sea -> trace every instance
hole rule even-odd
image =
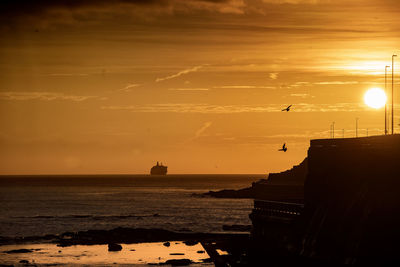
[[[200,195],[211,190],[237,189],[251,186],[251,183],[268,176],[263,174],[249,174],[247,175],[171,175],[161,176],[139,175],[60,175],[30,176],[0,176],[0,236],[11,237],[42,236],[48,234],[57,234],[94,229],[111,229],[119,227],[144,228],[159,228],[168,230],[188,232],[223,232],[222,226],[235,224],[244,225],[250,225],[249,215],[253,206],[253,201],[249,199],[219,199]]]

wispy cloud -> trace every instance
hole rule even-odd
[[[171,88],[167,90],[174,91],[209,91],[209,88]]]
[[[293,93],[289,95],[293,97],[308,98],[313,98],[316,96],[311,96],[310,94],[304,93]]]
[[[160,78],[158,78],[157,77],[156,82],[159,82],[171,79],[176,78],[189,73],[198,71],[198,70],[202,68],[207,65],[199,65],[201,66],[197,66],[187,69],[183,70],[175,74]]]
[[[203,126],[199,129],[196,131],[194,139],[195,138],[197,138],[201,136],[206,130],[207,129],[212,125],[212,122],[205,122]]]
[[[1,92],[0,95],[0,100],[14,100],[18,101],[29,100],[40,100],[44,101],[61,100],[67,100],[74,101],[78,102],[90,99],[105,99],[98,96],[80,95],[67,95],[62,93],[42,92]]]
[[[326,3],[331,2],[328,0],[263,0],[262,2],[266,3],[277,4],[309,4]]]
[[[165,104],[133,105],[127,106],[102,106],[101,109],[106,110],[122,110],[134,112],[154,113],[161,112],[184,113],[220,114],[243,113],[258,113],[281,112],[282,107],[287,106],[287,104],[274,104],[258,106],[256,105],[214,105],[202,103],[198,104],[184,103],[167,103]],[[364,105],[357,103],[319,104],[300,103],[293,105],[291,112],[340,112],[359,111],[363,111],[367,109]]]
[[[89,76],[89,74],[83,73],[52,73],[47,76],[56,76],[67,77],[82,76]]]
[[[128,84],[124,87],[119,90],[119,91],[123,91],[128,92],[132,91],[132,87],[133,88],[140,86],[140,84],[133,83],[129,83],[131,84]]]
[[[272,86],[264,86],[246,85],[225,85],[223,86],[215,86],[212,88],[219,89],[276,89],[276,87]]]
[[[320,85],[342,85],[353,84],[357,84],[360,82],[356,81],[326,81],[324,82],[316,82],[313,84]]]
[[[278,77],[278,73],[270,73],[269,76],[270,79],[276,80]]]
[[[294,143],[307,143],[308,145],[310,139],[323,138],[327,137],[329,135],[329,131],[307,131],[302,133],[290,134],[262,135],[240,135],[236,136],[227,134],[222,134],[202,135],[195,139],[197,142],[205,144],[216,144],[245,145],[267,145],[275,144],[281,146],[282,144],[282,140],[289,143],[292,148]]]

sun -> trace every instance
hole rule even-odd
[[[386,104],[387,98],[386,94],[385,93],[382,89],[378,88],[371,88],[366,92],[364,96],[364,100],[365,104],[372,108],[378,109],[382,107]]]

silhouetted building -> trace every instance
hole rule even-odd
[[[307,174],[304,184],[304,206],[300,203],[270,201],[267,197],[262,200],[255,200],[253,212],[250,216],[253,223],[253,239],[256,243],[253,262],[268,256],[275,257],[275,261],[283,260],[281,256],[314,266],[340,266],[344,265],[363,266],[400,266],[398,254],[400,250],[400,211],[400,135],[391,135],[356,138],[311,140],[308,152]],[[291,266],[287,262],[273,266]]]

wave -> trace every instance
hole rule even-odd
[[[166,217],[157,213],[156,214],[140,215],[87,215],[83,214],[71,215],[65,215],[59,216],[45,215],[25,216],[18,216],[12,217],[10,218],[25,219],[55,219],[76,218],[78,219],[83,218],[91,218],[95,220],[108,219],[122,219],[137,218],[139,219],[149,217]]]

